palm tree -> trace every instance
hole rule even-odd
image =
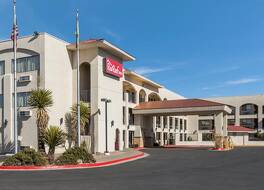
[[[45,151],[45,148],[44,143],[42,138],[43,134],[43,131],[47,128],[49,120],[48,110],[47,108],[52,106],[53,104],[52,91],[45,89],[36,89],[32,91],[28,101],[29,105],[31,108],[32,109],[36,109],[36,121],[38,129],[38,149],[41,151]]]
[[[54,155],[56,146],[58,146],[62,144],[64,144],[65,140],[65,134],[60,127],[55,126],[51,126],[48,128],[46,128],[43,134],[43,141],[47,144],[49,148],[48,153],[48,157],[50,162],[54,161]]]
[[[85,126],[89,123],[91,110],[90,111],[90,106],[87,106],[87,104],[83,102],[80,102],[80,120],[81,134],[84,134],[85,132]],[[71,116],[72,122],[72,126],[76,129],[73,131],[77,132],[77,118],[78,120],[77,115],[77,104],[74,104],[71,108],[71,112],[72,118]],[[73,135],[76,136],[78,135]]]

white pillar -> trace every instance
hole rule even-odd
[[[236,106],[235,111],[235,124],[236,126],[240,126],[240,106]]]
[[[223,115],[223,134],[224,136],[228,136],[227,123],[227,115],[225,112]]]
[[[258,115],[257,113],[258,121],[258,129],[261,130],[262,130],[263,125],[262,121],[263,122],[262,120],[263,108],[262,106],[264,105],[258,105]]]
[[[216,114],[215,119],[215,129],[216,135],[221,135],[222,137],[223,133],[223,124],[224,126],[223,119],[223,112]]]

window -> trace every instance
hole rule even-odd
[[[126,91],[127,94],[128,92],[128,102],[132,103],[136,103],[135,92],[130,91]],[[125,95],[124,94],[124,96],[125,96]],[[125,99],[125,98],[124,97],[124,99]]]
[[[5,73],[5,61],[0,61],[0,75],[4,75]]]
[[[250,115],[257,114],[258,110],[258,109],[257,105],[253,104],[245,104],[241,106],[240,109],[240,115]]]
[[[129,125],[134,125],[134,114],[132,112],[132,108],[129,108]]]
[[[184,120],[180,119],[180,130],[184,129],[183,128],[183,121]]]
[[[169,124],[170,128],[173,128],[173,118],[171,117],[169,117]]]
[[[180,137],[180,141],[183,141],[183,134],[181,132]]]
[[[199,120],[199,130],[213,130],[214,128],[214,120]]]
[[[17,93],[17,106],[20,107],[26,107],[30,106],[28,104],[28,100],[29,98],[31,93],[29,92],[19,92],[21,93]],[[13,96],[13,103],[14,101],[14,94]]]
[[[167,127],[167,117],[165,116],[163,116],[163,126],[166,127]]]
[[[241,126],[253,129],[258,129],[258,119],[248,118],[246,119],[240,119],[240,124]]]
[[[140,90],[139,95],[139,103],[145,102],[146,96],[146,94],[144,90]]]
[[[187,134],[185,132],[184,137],[184,141],[187,141]]]
[[[235,125],[235,119],[228,119],[227,122],[228,126],[233,125]]]
[[[175,128],[178,129],[178,118],[175,118]]]
[[[1,94],[0,97],[0,107],[3,108],[3,94]]]
[[[213,134],[211,133],[202,133],[202,141],[213,141],[214,139]]]
[[[156,127],[160,127],[160,116],[157,116],[156,119]]]
[[[161,133],[160,132],[156,132],[156,140],[161,140]]]
[[[18,73],[31,71],[38,70],[39,70],[40,66],[39,56],[33,56],[29,57],[19,58],[17,60],[17,71]],[[14,60],[12,60],[12,72],[14,72]]]
[[[125,124],[125,119],[126,121],[125,117],[126,115],[125,110],[126,110],[124,106],[123,107],[123,124]]]
[[[184,130],[187,130],[187,120],[184,120]]]

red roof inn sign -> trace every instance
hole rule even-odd
[[[117,61],[114,60],[110,58],[105,58],[105,73],[106,73],[113,76],[120,78],[123,76],[123,65]]]

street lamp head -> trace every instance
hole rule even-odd
[[[111,103],[111,100],[106,98],[102,98],[101,100],[102,102]]]

